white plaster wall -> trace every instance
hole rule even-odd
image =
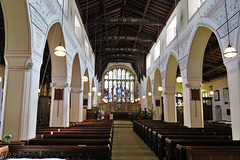
[[[212,1],[205,1],[200,7],[198,11],[194,13],[192,17],[188,17],[188,8],[190,7],[187,0],[181,0],[178,4],[176,8],[173,12],[161,33],[158,38],[161,42],[161,49],[160,47],[161,54],[159,58],[154,61],[151,57],[151,65],[147,72],[146,77],[150,77],[151,81],[154,77],[155,72],[156,68],[159,68],[163,82],[165,79],[165,72],[167,64],[168,57],[172,54],[177,58],[180,66],[181,71],[187,68],[188,60],[189,53],[193,38],[198,27],[201,26],[207,27],[213,31],[219,41],[220,48],[222,52],[228,45],[227,36],[223,36],[228,32],[221,27],[226,21],[224,4],[224,0]],[[178,36],[166,47],[166,28],[168,27],[169,23],[177,13],[177,26]],[[240,2],[231,0],[227,1],[228,5],[228,18],[237,19],[239,16],[239,14],[235,14],[239,11]],[[230,37],[232,40],[232,44],[238,51],[238,26],[237,26],[239,22],[237,20],[233,20],[231,25],[237,28],[231,28],[232,32],[230,33]],[[154,49],[155,45],[151,48],[150,54],[154,55]],[[146,86],[145,80],[148,79],[144,79],[142,84]],[[177,53],[177,42],[178,41],[179,50]],[[146,93],[146,90],[141,92]]]
[[[220,100],[221,101],[215,101],[213,97],[212,100],[212,105],[213,109],[212,107],[213,115],[213,120],[216,120],[215,107],[216,105],[220,105],[222,109],[222,120],[229,120],[230,122],[231,118],[231,115],[227,115],[226,110],[229,109],[230,109],[230,104],[226,104],[224,103],[223,92],[223,88],[229,87],[228,86],[227,77],[222,77],[224,78],[220,78],[207,83],[204,83],[204,87],[203,85],[202,89],[208,91],[209,93],[209,86],[213,86],[213,91],[218,90],[219,90]]]

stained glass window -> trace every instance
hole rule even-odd
[[[112,97],[113,89],[112,86],[113,88],[112,84],[113,86],[111,79],[109,82],[109,102],[112,102]]]
[[[108,99],[108,82],[109,81],[105,80],[104,91],[104,97],[107,101]]]
[[[122,97],[121,92],[121,81],[118,81],[118,100],[116,101],[121,102],[121,95]]]
[[[118,79],[121,79],[121,69],[118,69]]]
[[[116,102],[117,100],[117,83],[116,79],[113,83],[113,102]]]
[[[134,102],[135,88],[135,77],[133,73],[128,70],[119,68],[115,69],[113,69],[107,72],[104,76],[104,98],[109,102]]]

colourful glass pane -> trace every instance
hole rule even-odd
[[[125,83],[125,81],[122,81],[122,102],[126,102],[125,93],[126,88]]]
[[[129,102],[130,102],[130,82],[128,81],[126,81],[126,101]]]
[[[113,79],[117,79],[117,69],[114,69],[113,72]]]
[[[130,72],[128,70],[126,73],[126,79],[129,79],[130,77]]]
[[[104,97],[107,101],[108,99],[108,81],[106,79],[104,86]]]
[[[131,102],[134,102],[134,83],[135,82],[131,81],[131,91],[130,89],[131,95]]]
[[[121,79],[121,69],[118,69],[118,79]]]
[[[131,74],[130,79],[133,80],[134,80],[134,78],[133,74]]]
[[[124,68],[122,71],[122,79],[124,80],[126,77],[126,70]]]
[[[116,102],[117,100],[117,81],[113,81],[113,102]]]
[[[109,102],[112,102],[112,96],[113,90],[112,81],[110,79],[109,84]]]
[[[112,79],[113,78],[112,74],[113,75],[112,69],[110,72],[109,70],[109,79]]]
[[[108,79],[108,72],[104,77],[104,79]]]
[[[118,91],[117,92],[118,96],[118,100],[116,101],[121,102],[121,81],[118,81]]]

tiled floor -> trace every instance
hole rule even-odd
[[[157,158],[145,144],[134,132],[132,126],[132,122],[128,121],[114,121],[114,134],[113,141],[112,156],[112,160],[157,160]]]

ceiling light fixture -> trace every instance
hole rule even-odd
[[[87,27],[88,20],[88,0],[87,1],[87,6],[86,19],[86,29],[88,26]],[[85,74],[82,78],[83,83],[84,82],[88,82],[88,78]],[[85,68],[86,66],[86,51],[84,52],[85,54]]]
[[[152,93],[150,92],[148,92],[148,96],[152,96]]]
[[[163,90],[162,86],[159,86],[158,88],[158,92],[159,90],[160,92]]]
[[[225,49],[224,53],[224,57],[229,58],[231,58],[237,55],[237,53],[236,49],[231,46],[230,41],[229,29],[228,18],[227,11],[226,0],[225,1],[225,6],[226,16],[227,24],[227,28],[228,34],[227,32],[228,36],[228,43],[229,43],[227,48]]]
[[[59,47],[58,45],[54,50],[54,54],[59,57],[63,57],[66,56],[67,53],[65,48],[62,44],[63,38],[63,16],[64,12],[63,14],[64,10],[64,0],[63,0],[62,15],[62,22],[61,26],[62,24],[61,31],[61,35]]]

